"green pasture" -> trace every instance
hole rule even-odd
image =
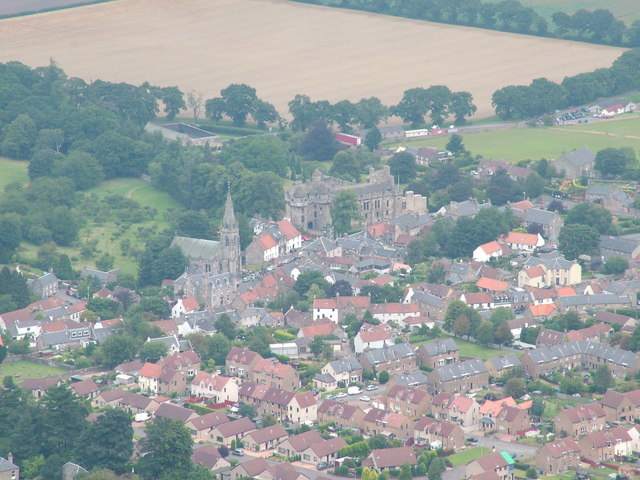
[[[484,455],[492,453],[492,449],[487,446],[478,446],[476,447],[470,448],[447,457],[447,458],[451,463],[453,467],[464,465]]]
[[[465,147],[474,155],[481,155],[486,158],[512,162],[529,159],[536,160],[543,158],[552,159],[557,158],[565,152],[586,146],[595,152],[610,147],[618,148],[623,147],[631,147],[640,152],[640,137],[636,139],[604,134],[593,130],[596,125],[592,124],[546,128],[519,128],[462,134]],[[405,141],[394,144],[396,146],[402,145],[444,148],[449,140],[449,135],[436,137]],[[610,123],[601,123],[597,125],[608,125],[612,134],[616,132],[619,124],[622,132],[626,132],[628,128],[623,121],[614,121]]]
[[[626,118],[625,114],[618,119],[613,119],[596,123],[571,125],[565,126],[562,128],[578,132],[596,132],[606,136],[619,137],[636,137],[633,139],[640,139],[640,117],[636,116],[630,116]]]
[[[6,376],[14,376],[17,384],[23,379],[30,378],[40,378],[64,372],[65,371],[57,368],[25,361],[10,362],[6,361],[0,365],[0,380]]]
[[[28,173],[27,175],[28,162],[26,161],[13,160],[5,157],[0,157],[0,192],[4,191],[6,186],[12,183],[18,182],[23,184],[28,182]]]

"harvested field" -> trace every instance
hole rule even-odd
[[[565,76],[608,66],[622,53],[623,49],[417,21],[274,0],[120,0],[106,3],[0,21],[0,62],[17,60],[33,66],[46,65],[52,57],[69,75],[91,80],[125,81],[137,84],[147,81],[161,86],[178,85],[185,91],[195,89],[209,99],[231,83],[246,83],[256,88],[260,97],[274,104],[282,114],[288,113],[286,104],[298,93],[334,102],[345,98],[356,101],[362,97],[377,96],[386,104],[397,103],[405,89],[442,83],[454,90],[468,90],[474,95],[479,117],[492,115],[491,94],[501,86],[526,83],[543,76],[558,82]]]

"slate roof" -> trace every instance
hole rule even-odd
[[[2,457],[0,457],[0,472],[5,472],[15,470],[17,470],[19,467],[14,464],[6,459]]]
[[[252,438],[256,444],[261,444],[288,436],[287,432],[282,425],[278,423],[271,426],[250,432],[247,436]]]
[[[406,343],[387,346],[381,348],[369,350],[363,353],[362,356],[366,358],[370,365],[377,365],[381,363],[386,363],[391,361],[395,361],[415,355],[414,350]]]
[[[455,364],[445,365],[434,370],[443,382],[455,380],[455,379],[476,374],[488,372],[486,365],[479,359],[475,359]]]
[[[631,301],[628,297],[624,296],[621,297],[613,294],[596,294],[594,295],[580,295],[559,297],[558,301],[562,307],[597,305],[609,305],[613,304],[618,305],[630,305]]]
[[[328,363],[337,374],[342,373],[347,373],[355,371],[362,369],[362,365],[360,363],[357,359],[353,357],[337,360]]]
[[[217,258],[220,243],[216,241],[178,236],[175,236],[170,245],[172,247],[176,246],[180,248],[185,256],[192,259],[207,260],[212,260]]]
[[[412,297],[412,302],[415,302],[435,307],[438,307],[442,305],[444,301],[444,299],[438,297],[430,293],[426,292],[416,292]]]
[[[524,222],[529,223],[536,223],[542,225],[550,225],[555,217],[555,212],[543,210],[535,208],[530,208],[527,212],[524,218]]]
[[[450,338],[445,338],[447,339],[438,340],[424,344],[421,348],[423,350],[430,356],[435,356],[452,352],[458,351],[458,347],[454,340]]]
[[[637,357],[636,353],[615,348],[589,340],[578,341],[547,347],[537,348],[526,353],[533,363],[547,363],[557,359],[579,354],[588,354],[603,358],[612,363],[623,366],[630,367],[635,364]]]
[[[494,368],[494,369],[498,371],[509,368],[513,368],[523,366],[519,359],[515,354],[506,354],[506,355],[495,357],[488,360]]]
[[[423,385],[427,384],[428,380],[425,374],[420,371],[410,373],[406,374],[400,374],[393,377],[393,380],[396,384],[404,386],[410,386]]]
[[[632,254],[634,250],[638,247],[638,243],[628,240],[621,238],[610,236],[600,236],[600,248],[603,248],[617,252]]]
[[[595,156],[593,152],[587,147],[583,147],[563,154],[558,160],[565,160],[572,165],[576,167],[580,167],[594,162]]]

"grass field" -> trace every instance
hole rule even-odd
[[[246,83],[257,89],[258,95],[275,106],[281,114],[288,116],[287,104],[297,94],[307,94],[314,100],[326,99],[332,102],[375,96],[388,105],[397,104],[404,90],[419,86],[446,85],[455,91],[471,91],[478,108],[477,117],[492,116],[491,94],[504,85],[524,84],[543,76],[559,82],[566,76],[609,66],[624,50],[618,48],[433,23],[277,0],[193,0],[184,3],[171,0],[126,0],[92,5],[80,8],[2,20],[0,62],[17,60],[32,66],[48,65],[51,58],[71,77],[140,84],[146,81],[159,86],[177,85],[184,91],[197,90],[205,99],[220,95],[219,91],[232,83]]]
[[[629,26],[635,20],[640,19],[640,10],[637,0],[533,0],[519,0],[522,5],[532,8],[540,14],[550,19],[553,13],[561,11],[571,14],[575,13],[578,9],[586,9],[591,11],[596,9],[603,8],[610,10],[617,19],[622,20]],[[499,0],[490,0],[497,3]]]
[[[0,192],[4,191],[5,187],[10,184],[15,182],[24,183],[28,182],[28,177],[27,173],[28,161],[20,161],[9,159],[4,157],[0,157]]]
[[[579,132],[597,132],[616,137],[631,137],[634,139],[640,140],[640,116],[635,116],[624,119],[624,116],[619,119],[596,123],[588,124],[565,126],[563,128]]]
[[[500,353],[504,353],[506,351],[487,347],[463,340],[458,338],[453,338],[458,347],[460,356],[465,357],[487,359],[497,357]],[[430,339],[425,341],[412,342],[412,345],[418,346],[436,341]],[[520,356],[521,352],[516,352],[516,355]],[[446,335],[441,338],[450,337]]]
[[[452,455],[446,458],[452,463],[453,467],[459,466],[464,465],[479,457],[492,452],[491,448],[486,446],[477,446]]]
[[[20,361],[16,362],[5,362],[0,365],[0,380],[6,376],[12,376],[16,377],[17,382],[22,381],[19,379],[32,378],[39,378],[63,372],[63,370],[56,368],[25,361]]]
[[[511,162],[515,162],[528,159],[537,160],[541,158],[553,159],[568,151],[586,146],[595,152],[608,147],[631,147],[640,152],[640,134],[637,139],[611,135],[607,136],[596,130],[596,128],[610,128],[612,132],[617,130],[619,124],[622,132],[633,129],[633,123],[626,126],[624,121],[617,122],[559,127],[555,128],[525,128],[463,134],[463,142],[466,148],[474,155],[480,154],[485,158],[489,158]],[[449,137],[445,136],[397,143],[396,145],[424,146],[442,148],[447,144]],[[637,122],[640,126],[640,118],[629,122]]]

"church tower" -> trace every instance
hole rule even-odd
[[[224,214],[220,229],[220,259],[227,264],[229,272],[238,278],[242,271],[242,263],[241,255],[238,223],[235,217],[233,204],[229,187],[226,201]]]

